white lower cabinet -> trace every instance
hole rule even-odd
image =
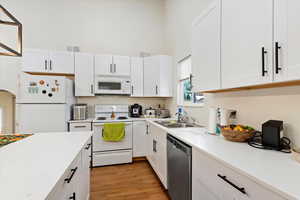
[[[146,122],[144,121],[134,121],[133,124],[133,157],[143,157],[147,155],[148,151],[148,135],[147,137],[148,131],[148,127]]]
[[[150,164],[162,183],[167,190],[167,149],[166,145],[167,141],[167,132],[166,132],[162,129],[152,124],[149,124],[149,133],[148,131],[149,137],[149,142],[150,146],[147,158]]]
[[[91,144],[91,140],[88,140],[81,151],[74,160],[54,187],[46,199],[47,200],[89,200],[90,174],[90,166]]]
[[[266,199],[279,200],[286,200],[285,198],[278,195],[266,188],[258,184],[247,177],[237,172],[214,159],[209,157],[208,155],[198,150],[193,148],[192,169],[193,174],[192,178],[192,182],[193,200],[260,200]]]

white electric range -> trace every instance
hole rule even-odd
[[[95,118],[93,121],[93,131],[94,129],[93,138],[93,167],[109,165],[128,163],[132,163],[132,147],[133,133],[132,120],[129,119],[129,114],[128,105],[95,105]],[[119,122],[124,122],[126,126],[125,127],[125,136],[123,140],[119,142],[107,142],[102,139],[102,134],[103,128],[105,123],[116,123]],[[114,112],[115,118],[113,119],[111,118],[112,112]]]

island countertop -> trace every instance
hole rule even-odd
[[[47,196],[75,158],[80,152],[84,145],[92,135],[92,132],[78,132],[74,133],[70,132],[63,132],[59,133],[39,133],[24,139],[0,148],[0,177],[1,199],[10,200],[39,200],[46,199]]]

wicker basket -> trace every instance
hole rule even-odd
[[[221,132],[225,139],[233,142],[245,142],[249,139],[254,136],[255,130],[249,131],[244,131],[240,132],[242,131],[227,130],[221,129]]]

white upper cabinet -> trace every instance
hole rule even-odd
[[[153,97],[157,96],[162,97],[171,97],[172,95],[172,88],[173,90],[172,80],[173,72],[172,67],[173,69],[172,62],[172,57],[163,55],[158,55],[160,56],[156,56],[146,57],[144,59],[144,96]]]
[[[72,52],[55,51],[51,51],[49,56],[50,60],[50,64],[49,68],[50,72],[55,73],[70,74],[74,74],[74,53]]]
[[[241,1],[233,0],[222,0],[222,36],[221,49],[222,83],[222,88],[230,88],[267,83],[272,82],[272,61],[273,13],[273,0],[245,0]]]
[[[22,61],[22,70],[28,72],[46,72],[48,71],[49,63],[49,51],[43,50],[31,49],[27,49],[25,50],[24,51]]]
[[[94,96],[94,56],[91,54],[79,53],[75,53],[75,96]]]
[[[274,15],[275,19],[274,28],[274,81],[284,81],[300,79],[300,60],[299,51],[300,41],[299,37],[300,33],[300,22],[299,18],[300,2],[299,0],[275,0],[274,3],[275,3],[274,8],[275,8]]]
[[[101,75],[122,76],[130,76],[130,57],[126,56],[121,56],[103,55],[96,55],[95,58],[95,74],[97,75]]]
[[[159,75],[160,71],[159,66],[159,59],[156,58],[158,57],[145,57],[144,60],[144,96],[158,96]]]
[[[26,49],[28,50],[24,50],[24,55],[22,59],[22,70],[26,72],[38,73],[59,74],[74,74],[74,53],[70,52],[54,51],[41,50],[33,49]]]
[[[220,76],[221,67],[220,69],[220,47],[221,43],[220,39],[221,23],[220,25],[221,15],[221,6],[220,0],[216,0],[214,3],[197,18],[195,20],[192,27],[192,79],[193,91],[197,92],[199,91],[203,91],[220,89],[221,85]]]
[[[140,97],[144,95],[144,71],[143,58],[137,57],[132,57],[131,60],[131,85],[132,83],[131,92],[131,96],[135,96]]]
[[[95,55],[95,75],[112,75],[113,71],[113,56],[109,55]]]
[[[113,72],[115,75],[122,76],[130,76],[130,57],[126,56],[113,56]]]

